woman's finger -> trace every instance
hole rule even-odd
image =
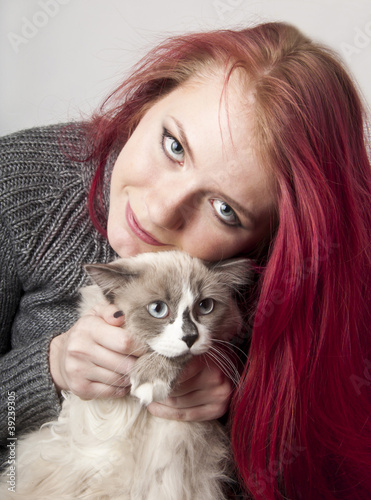
[[[196,359],[195,362],[190,364],[180,378],[179,382],[166,401],[152,403],[148,406],[148,410],[154,415],[163,418],[188,421],[199,420],[211,420],[219,418],[225,414],[228,409],[229,403],[233,390],[233,383],[222,371],[217,365],[212,363],[207,365],[200,359]]]
[[[112,385],[107,385],[103,383],[93,382],[85,387],[84,391],[80,394],[76,393],[81,399],[86,400],[102,398],[120,398],[124,396],[130,392],[130,387],[119,387]]]
[[[171,420],[186,421],[208,421],[217,419],[223,416],[228,411],[228,403],[220,404],[213,404],[194,406],[187,408],[175,408],[162,403],[155,402],[148,405],[147,410],[153,415],[162,418]]]
[[[172,397],[180,397],[196,391],[204,391],[209,392],[215,388],[221,387],[226,381],[229,386],[229,380],[220,367],[213,361],[203,356],[199,356],[195,358],[186,366],[181,375],[171,394]]]
[[[94,344],[99,345],[111,351],[121,354],[139,355],[143,354],[146,350],[143,344],[135,338],[134,338],[123,328],[107,324],[104,319],[99,316],[90,315],[86,315],[79,320],[75,328],[71,330],[68,346],[69,352],[81,352],[89,355],[92,351]]]
[[[88,314],[98,316],[102,318],[107,323],[113,326],[123,326],[125,322],[124,312],[118,309],[115,305],[106,302],[102,302],[97,304],[90,310]]]

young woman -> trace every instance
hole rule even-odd
[[[189,366],[169,401],[150,405],[149,411],[162,417],[192,420],[220,418],[229,406],[234,457],[242,488],[253,499],[363,499],[371,497],[371,463],[370,244],[371,221],[370,172],[362,104],[353,83],[335,56],[283,23],[271,23],[239,31],[220,31],[175,37],[153,50],[88,123],[34,129],[4,138],[1,144],[1,321],[2,382],[5,444],[13,427],[5,413],[15,398],[16,434],[54,417],[59,409],[59,391],[67,388],[84,398],[123,396],[128,391],[126,373],[141,351],[123,328],[122,312],[102,305],[77,322],[73,311],[77,290],[85,282],[81,262],[108,261],[114,257],[177,248],[209,261],[242,254],[255,257],[260,272],[254,294],[254,314],[248,325],[252,330],[245,369],[230,404],[231,383],[216,366],[205,367],[201,359]]]

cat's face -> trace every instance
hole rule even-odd
[[[179,251],[142,254],[128,259],[120,259],[110,264],[86,266],[87,271],[101,288],[106,298],[125,313],[125,327],[131,334],[136,336],[152,350],[166,357],[173,358],[187,354],[202,354],[208,350],[213,338],[229,339],[241,327],[241,316],[233,298],[233,290],[249,280],[250,266],[248,259],[235,259],[215,264],[206,264]]]

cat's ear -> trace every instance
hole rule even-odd
[[[247,285],[251,283],[254,272],[253,262],[251,259],[240,257],[242,258],[233,258],[218,262],[214,263],[208,263],[207,266],[211,269],[219,274],[223,282],[231,286],[236,287]]]
[[[109,302],[114,302],[115,296],[119,289],[120,291],[135,278],[139,276],[139,271],[132,269],[130,265],[126,265],[122,262],[116,261],[108,264],[90,264],[84,265],[84,268],[89,275],[93,280],[101,289],[103,293]]]

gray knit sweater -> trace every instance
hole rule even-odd
[[[20,132],[0,139],[0,348],[1,370],[0,435],[2,448],[1,463],[7,459],[8,427],[8,391],[15,391],[15,423],[17,435],[56,417],[60,408],[60,402],[49,373],[48,354],[50,341],[54,336],[67,331],[76,320],[75,307],[79,289],[86,279],[81,263],[94,262],[107,262],[115,256],[113,251],[92,225],[87,209],[87,194],[93,170],[93,164],[72,161],[66,154],[66,143],[78,148],[83,142],[83,136],[77,126],[66,129],[61,124]]]

